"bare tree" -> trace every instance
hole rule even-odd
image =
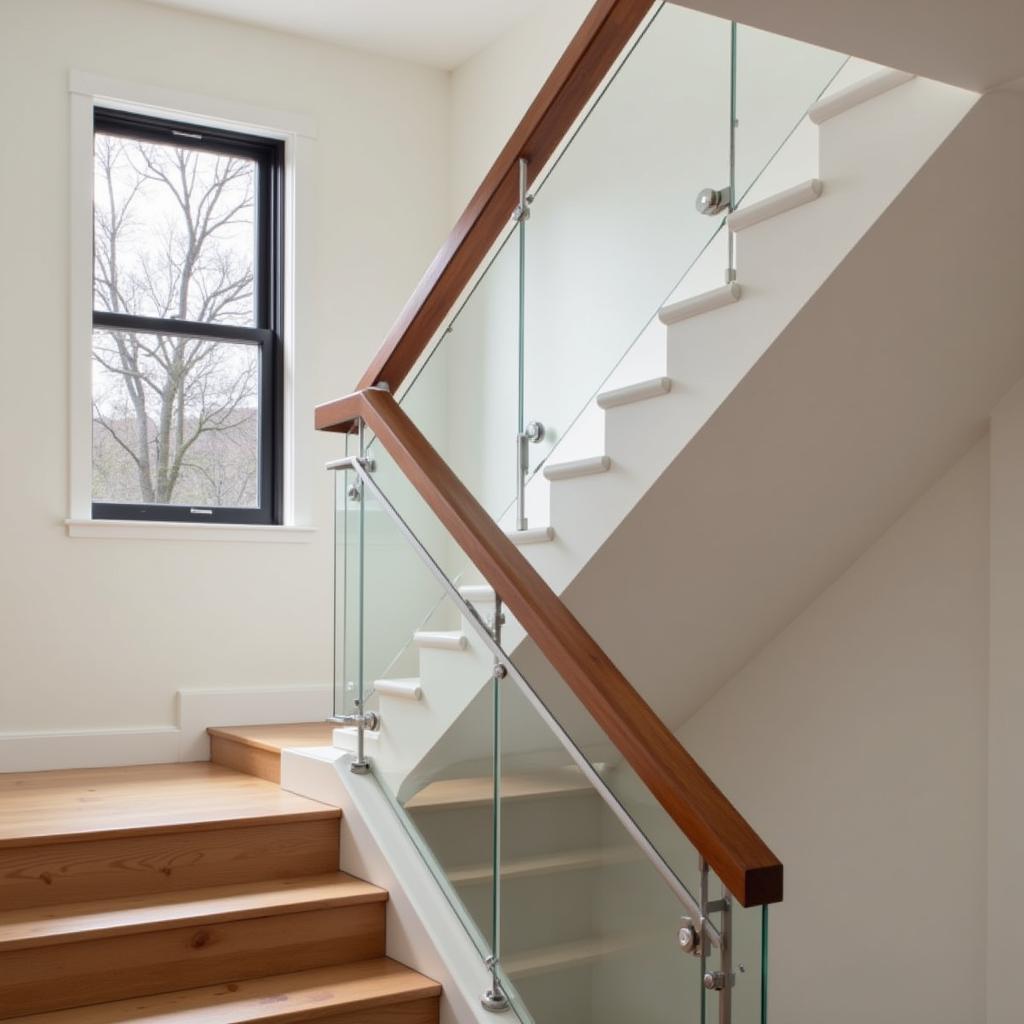
[[[253,303],[252,221],[254,170],[250,160],[99,134],[96,138],[95,306],[111,312],[214,323],[251,323]],[[136,501],[162,503],[251,504],[256,482],[258,355],[250,346],[166,333],[97,329],[94,333],[94,474],[98,487],[117,501],[134,490]],[[137,488],[124,478],[126,471],[135,477]]]

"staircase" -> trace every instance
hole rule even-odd
[[[667,582],[665,599],[645,603],[645,619],[626,632],[613,626],[619,605],[607,599],[627,572],[621,549],[637,550],[640,538],[620,543],[634,513],[684,469],[687,448],[721,416],[795,318],[963,118],[978,97],[959,89],[852,60],[804,119],[726,225],[737,247],[737,281],[700,290],[722,272],[723,247],[708,249],[527,486],[530,530],[514,530],[510,512],[500,521],[510,539],[632,677],[645,681],[644,695],[666,720],[676,725],[705,700],[724,671],[766,639],[799,607],[798,598],[775,604],[766,618],[762,587],[730,588],[714,538],[695,528],[682,532],[662,548],[645,545],[654,578],[688,580],[684,594]],[[441,654],[421,633],[396,662],[416,672],[415,681],[384,679],[373,686],[385,730],[367,737],[369,751],[387,765],[394,784],[405,795],[432,777],[431,750],[469,709],[486,680],[486,657],[465,624],[452,621],[459,644]],[[776,586],[794,576],[793,556],[762,542],[765,534],[783,534],[787,526],[742,506],[730,512],[751,535],[749,558],[769,563]],[[485,617],[493,613],[494,592],[469,568],[458,566],[462,597]],[[508,622],[503,645],[526,663],[544,666],[516,621]],[[835,535],[858,524],[854,505],[846,519],[838,509],[829,522]],[[680,630],[686,630],[687,686],[678,686]],[[339,730],[337,744],[354,749],[354,731]],[[786,592],[805,596],[801,577]],[[700,491],[687,498],[687,506],[700,508]],[[670,525],[659,523],[659,536],[675,535]],[[727,530],[721,515],[707,529]],[[687,515],[674,496],[675,515]],[[484,751],[466,747],[466,759]],[[470,743],[473,730],[459,731]]]
[[[353,1024],[437,1024],[440,986],[385,956],[387,892],[339,871],[339,810],[283,791],[271,782],[218,765],[199,763],[2,775],[0,783],[0,1019],[45,1024],[111,1024],[142,1020],[164,1024],[325,1021]]]
[[[720,1020],[765,1019],[767,906],[783,899],[782,863],[679,743],[678,730],[697,707],[835,575],[919,487],[953,433],[966,434],[1020,360],[996,331],[980,345],[959,314],[935,332],[936,308],[957,312],[956,267],[934,230],[938,190],[908,186],[942,161],[979,97],[965,91],[852,59],[787,113],[773,108],[778,80],[793,86],[806,52],[761,67],[768,100],[752,119],[739,109],[758,88],[739,85],[738,26],[730,26],[728,57],[700,67],[709,82],[729,70],[729,128],[721,133],[713,90],[685,91],[680,53],[721,28],[634,0],[599,0],[460,219],[354,392],[317,408],[317,428],[348,434],[337,493],[343,716],[334,744],[357,755],[339,762],[379,784],[491,973],[490,997],[507,998],[525,1020],[571,1024],[706,1016],[710,998]],[[931,195],[934,252],[878,258],[877,243],[908,200]],[[640,38],[589,112],[584,105],[620,52],[635,27]],[[941,297],[920,286],[912,302],[903,281],[928,282],[930,267],[947,282]],[[702,179],[695,224],[684,171]],[[862,288],[864,252],[875,246],[873,286]],[[974,354],[984,384],[963,388]],[[905,246],[933,235],[909,230]],[[726,139],[727,174],[715,155]]]

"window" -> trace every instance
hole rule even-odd
[[[283,144],[278,141],[98,108],[94,116],[92,403],[92,518],[262,524],[281,523],[282,401],[282,270]]]

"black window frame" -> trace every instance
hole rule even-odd
[[[96,310],[93,290],[92,330],[107,328],[180,335],[256,345],[260,353],[259,446],[259,506],[250,508],[92,501],[92,519],[102,519],[254,525],[280,525],[283,520],[283,398],[284,226],[284,141],[187,122],[98,107],[94,111],[93,134],[101,133],[251,159],[258,165],[255,210],[256,251],[254,312],[255,325],[249,327],[140,316]]]

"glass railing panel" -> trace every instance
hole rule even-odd
[[[727,1020],[732,1024],[767,1024],[767,924],[769,911],[767,907],[744,908],[731,897],[714,873],[709,872],[709,896],[712,901],[727,900],[729,904],[727,931],[730,940],[726,946],[708,948],[705,962],[706,990],[706,1021],[719,1021],[720,1002],[724,999],[729,1003]],[[717,924],[723,919],[720,912],[713,917]]]
[[[368,496],[355,473],[336,473],[336,587],[338,594],[338,630],[336,645],[336,706],[339,714],[353,714],[361,685],[366,706],[374,709],[373,697],[377,679],[413,679],[417,672],[417,632],[455,630],[459,619],[450,602],[444,602],[444,589],[415,554],[371,492]],[[417,523],[412,525],[426,535],[433,531],[435,544],[444,537],[435,519],[423,515]],[[412,487],[407,480],[394,477],[389,481],[399,493]],[[386,459],[383,475],[394,465]],[[348,445],[354,453],[359,447],[352,440]],[[369,437],[363,447],[372,450]]]
[[[817,173],[817,138],[804,113],[834,78],[846,59],[834,52],[667,4],[652,16],[558,154],[533,184],[529,219],[510,226],[478,280],[399,395],[404,408],[491,515],[510,527],[516,519],[516,434],[531,421],[543,424],[544,439],[528,448],[528,472],[535,473],[557,445],[560,459],[591,455],[601,449],[603,420],[591,402],[600,390],[664,373],[664,329],[656,317],[662,305],[721,286],[733,260],[722,213],[712,217],[696,212],[697,192],[733,184],[734,203],[749,202]],[[544,495],[527,495],[525,513],[543,523]]]
[[[597,771],[621,815],[643,834],[681,884],[693,895],[699,891],[698,856],[694,848],[633,769],[623,758],[612,741],[556,669],[518,625],[510,613],[506,613],[508,643],[505,649],[510,661],[564,734],[564,740]],[[531,754],[523,736],[519,742],[521,756],[544,761],[550,754],[553,733],[549,731],[545,745],[538,746]],[[567,764],[572,755],[562,746],[562,756]]]
[[[499,245],[487,267],[462,305],[456,310],[442,334],[398,396],[404,411],[492,516],[498,517],[514,493],[519,405],[519,360],[520,244],[519,229],[514,227]]]
[[[698,1020],[702,989],[700,961],[681,952],[678,939],[682,908],[622,822],[607,805],[514,680],[501,682],[501,701],[500,959],[514,1006],[523,1008],[537,1024],[618,1024],[625,1020],[641,1020],[648,1024],[670,1024]],[[698,856],[691,847],[690,856],[695,868]]]
[[[472,697],[467,691],[460,727],[450,735],[442,733],[415,764],[397,754],[393,742],[381,743],[371,757],[375,776],[484,960],[498,948],[496,892],[497,849],[495,830],[497,781],[494,769],[494,724],[496,684],[490,675],[474,680]],[[438,703],[437,687],[451,684],[435,678],[427,681],[423,701]],[[391,704],[382,700],[382,734],[394,726],[385,716]],[[421,706],[419,718],[427,718],[431,712]]]
[[[496,924],[494,909],[494,704],[493,656],[473,638],[461,611],[449,597],[443,579],[422,560],[404,531],[372,489],[364,485],[353,470],[336,472],[345,564],[338,583],[352,610],[344,616],[346,650],[339,660],[344,672],[344,714],[354,713],[361,707],[378,715],[377,728],[364,732],[364,749],[376,778],[483,957],[491,955]],[[356,753],[358,730],[351,725],[341,741]]]
[[[816,129],[805,118],[805,113],[831,83],[847,61],[845,55],[800,41],[741,25],[736,28],[736,119],[735,176],[738,205],[756,200],[817,175],[818,138]]]
[[[445,561],[463,565],[467,559],[407,480],[394,494],[375,492],[384,480],[399,484],[397,466],[381,446],[361,500],[366,521],[381,513],[380,526],[364,529],[364,583],[374,571],[392,575],[390,587],[418,586],[413,562],[400,562],[393,548],[404,546],[432,582],[423,592],[466,642],[457,649],[412,648],[421,698],[411,705],[378,689],[373,705],[381,714],[381,731],[368,748],[373,771],[484,956],[497,955],[508,993],[524,1020],[609,1022],[621,1018],[626,1006],[614,993],[632,976],[650,978],[644,1020],[667,1021],[702,990],[701,961],[681,952],[676,938],[682,917],[694,907],[701,889],[699,855],[571,690],[504,607],[498,654],[509,673],[497,683],[493,678],[495,599],[484,590],[466,591],[445,571]],[[364,631],[373,631],[374,617],[389,615],[382,594],[362,603]],[[750,978],[755,987],[760,967],[751,960]]]
[[[545,425],[545,440],[533,450],[531,462],[536,466],[562,437],[623,353],[651,319],[715,233],[723,217],[699,213],[694,202],[702,188],[724,189],[730,181],[731,23],[668,3],[661,9],[558,160],[537,186],[526,231],[525,288],[525,418]],[[723,285],[726,266],[724,253],[712,286]]]

